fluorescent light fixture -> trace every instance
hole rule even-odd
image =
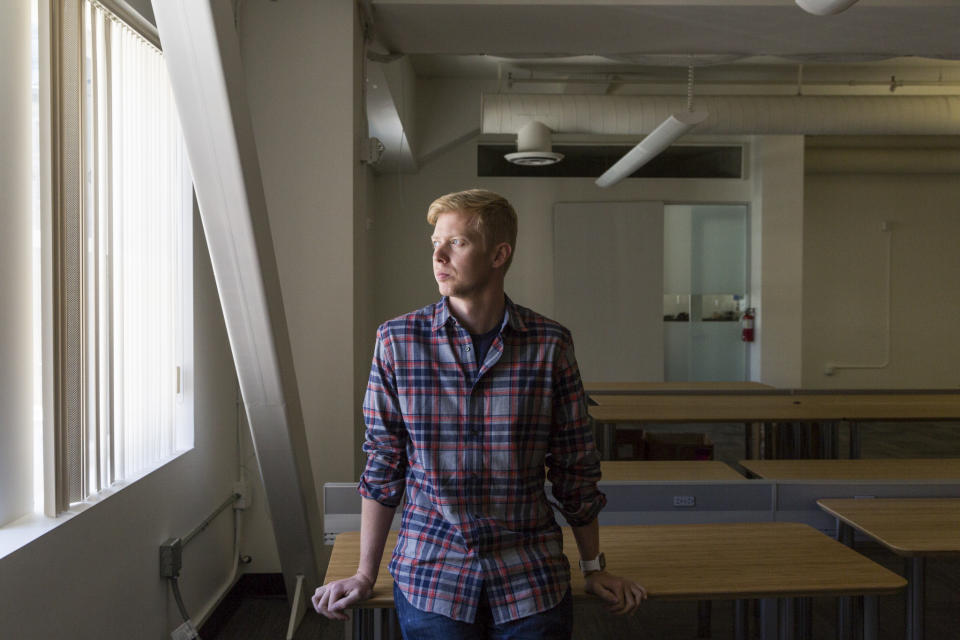
[[[812,14],[822,16],[836,14],[845,10],[857,2],[857,0],[795,0],[796,4],[805,11]]]
[[[603,188],[609,187],[630,175],[652,159],[698,124],[705,120],[708,114],[706,111],[693,111],[672,114],[595,181],[596,185]]]

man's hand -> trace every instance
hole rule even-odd
[[[585,590],[589,593],[596,595],[608,603],[607,609],[611,612],[618,615],[633,613],[639,606],[641,602],[647,598],[646,590],[640,585],[632,581],[610,574],[605,571],[595,571],[585,577]]]
[[[311,600],[316,612],[329,618],[340,620],[346,620],[350,618],[343,612],[349,605],[369,598],[372,594],[374,581],[359,572],[353,577],[333,582],[317,588]]]

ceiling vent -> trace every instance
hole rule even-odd
[[[520,128],[517,135],[517,152],[506,154],[503,158],[514,164],[524,166],[545,166],[557,163],[563,159],[564,155],[552,151],[551,131],[547,126],[537,120],[531,120]]]

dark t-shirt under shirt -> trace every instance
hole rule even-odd
[[[485,359],[487,353],[493,341],[500,331],[501,326],[497,325],[491,331],[481,334],[470,334],[472,339],[473,345],[475,352],[477,366],[478,370],[482,365]]]

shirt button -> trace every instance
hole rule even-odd
[[[472,351],[470,346],[466,346],[465,350],[468,352]]]

